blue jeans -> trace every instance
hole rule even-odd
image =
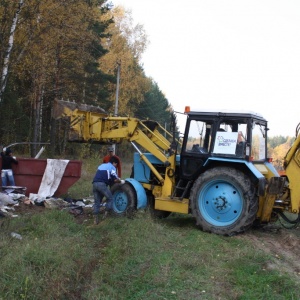
[[[93,185],[94,202],[93,211],[94,214],[99,214],[100,210],[100,204],[102,203],[103,197],[106,197],[106,210],[112,210],[113,200],[112,194],[110,190],[106,184],[102,182],[94,182]]]
[[[15,183],[12,169],[3,169],[1,172],[2,186],[8,186],[8,181],[10,184],[10,186],[15,186]]]

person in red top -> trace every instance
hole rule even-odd
[[[117,170],[117,173],[118,177],[122,177],[121,172],[121,162],[120,158],[116,155],[114,153],[114,147],[110,146],[109,148],[108,146],[108,153],[103,159],[103,163],[108,163],[110,161],[111,157],[113,157],[117,158],[118,162],[117,167],[116,166]]]

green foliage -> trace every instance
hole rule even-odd
[[[24,101],[19,95],[18,91],[14,91],[10,85],[6,92],[4,101],[0,103],[1,118],[0,119],[0,140],[2,144],[7,145],[14,142],[23,142],[29,139],[28,133],[28,129],[30,126],[30,117],[25,113],[28,112],[27,108],[24,108]]]
[[[15,31],[15,37],[8,67],[8,80],[1,107],[0,130],[1,144],[8,144],[16,141],[41,142],[51,142],[51,149],[50,156],[59,155],[66,153],[66,124],[60,121],[56,122],[51,118],[52,104],[55,99],[66,99],[99,106],[112,113],[114,109],[116,90],[116,65],[121,64],[121,79],[119,93],[119,104],[118,111],[120,115],[134,115],[137,104],[143,102],[145,97],[155,105],[159,104],[160,114],[143,115],[147,118],[154,116],[160,120],[165,120],[167,115],[166,108],[168,104],[156,84],[152,86],[152,91],[149,91],[151,80],[145,76],[140,60],[148,42],[146,34],[142,25],[134,25],[130,12],[126,12],[120,7],[112,10],[112,3],[104,0],[72,1],[48,0],[50,1],[27,0],[20,13],[20,20]],[[0,46],[0,71],[2,72],[4,58],[6,54],[12,21],[17,8],[18,1],[0,1],[0,38],[2,42]],[[37,147],[32,145],[30,153],[33,157],[37,152]]]
[[[286,143],[290,138],[287,135],[286,137],[282,136],[276,136],[272,137],[268,137],[268,143],[271,148],[274,148],[279,145],[282,144]]]
[[[162,92],[159,88],[156,82],[152,82],[150,90],[146,93],[144,101],[139,104],[137,108],[135,113],[136,117],[143,120],[148,119],[156,121],[164,126],[166,122],[169,126],[170,124],[171,118],[170,105],[168,101]]]
[[[134,115],[135,110],[137,105],[144,100],[145,94],[150,89],[150,80],[145,76],[141,61],[141,56],[146,48],[148,41],[142,25],[134,25],[130,12],[125,11],[124,8],[118,6],[110,12],[115,22],[109,25],[107,32],[110,36],[105,41],[105,43],[109,52],[100,59],[100,66],[103,71],[111,75],[117,76],[118,71],[120,73],[120,79],[118,93],[118,115]],[[107,85],[111,92],[109,103],[104,103],[100,98],[99,101],[100,105],[106,109],[109,113],[114,113],[115,109],[116,93],[116,85]]]
[[[107,28],[112,22],[112,18],[107,18],[102,21],[102,16],[109,13],[110,5],[102,1],[75,1],[68,2],[64,1],[50,0],[46,3],[35,0],[31,0],[26,3],[21,12],[22,25],[16,27],[14,43],[9,64],[8,84],[4,96],[4,108],[9,106],[11,112],[1,119],[11,126],[1,126],[3,139],[14,142],[19,131],[15,120],[25,119],[31,121],[22,127],[27,132],[21,135],[32,142],[48,141],[51,133],[54,144],[55,127],[50,123],[52,103],[55,98],[74,99],[81,102],[96,104],[100,96],[102,101],[106,101],[111,94],[106,84],[116,82],[114,77],[99,69],[99,59],[108,52],[101,41],[109,36],[106,32]],[[3,38],[0,49],[0,62],[2,67],[5,52],[7,48],[10,29],[16,6],[2,1],[0,5],[0,17],[2,21],[0,28],[0,34]],[[3,115],[5,110],[1,106]],[[13,102],[19,104],[12,106]]]

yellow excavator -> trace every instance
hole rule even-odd
[[[113,207],[115,213],[121,215],[126,214],[138,209],[150,208],[153,215],[160,218],[166,217],[173,213],[191,214],[195,219],[198,226],[204,231],[222,235],[231,236],[245,231],[255,225],[264,225],[276,221],[280,217],[292,225],[297,225],[300,220],[300,154],[299,150],[300,140],[298,124],[295,142],[287,154],[284,163],[286,175],[280,176],[267,155],[267,121],[259,114],[251,112],[204,111],[190,111],[188,106],[185,111],[186,123],[183,139],[178,140],[175,121],[170,132],[155,121],[145,120],[130,117],[110,116],[102,108],[60,100],[55,102],[53,115],[55,119],[64,119],[68,125],[70,142],[87,142],[112,144],[127,140],[135,150],[133,161],[133,172],[124,185],[114,184],[112,188],[114,202]]]

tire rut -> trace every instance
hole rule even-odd
[[[300,283],[300,228],[291,231],[286,229],[280,228],[273,228],[269,228],[256,230],[251,230],[242,235],[238,236],[240,238],[248,242],[250,241],[255,248],[259,249],[267,254],[272,256],[274,258],[272,260],[266,261],[265,268],[267,270],[272,270],[274,269],[283,273],[285,273],[294,278]]]

